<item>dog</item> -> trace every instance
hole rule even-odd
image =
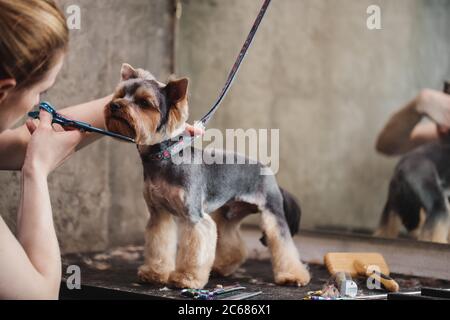
[[[396,167],[389,188],[388,197],[383,211],[378,230],[375,232],[375,236],[393,238],[398,237],[402,223],[412,238],[420,240],[441,243],[449,243],[450,212],[449,208],[450,174],[450,138],[443,136],[440,141],[426,144],[417,148],[403,156]]]
[[[157,81],[150,72],[124,64],[121,71],[121,80],[110,103],[105,106],[105,123],[108,130],[135,138],[144,169],[144,195],[150,215],[145,234],[145,261],[138,271],[140,281],[180,288],[190,288],[201,289],[207,284],[211,271],[223,276],[229,276],[245,261],[247,253],[240,232],[241,220],[250,214],[261,213],[263,236],[261,240],[270,250],[275,282],[280,285],[305,286],[310,280],[309,270],[301,261],[291,236],[298,231],[301,210],[293,196],[279,187],[273,175],[260,175],[263,164],[207,164],[176,164],[170,159],[153,158],[156,151],[169,144],[171,140],[185,131],[188,114],[188,78],[172,79],[166,84]],[[194,155],[203,151],[189,146],[188,150]],[[218,150],[224,157],[229,153]],[[232,154],[237,159],[243,156]]]

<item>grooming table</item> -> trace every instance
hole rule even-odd
[[[160,299],[167,299],[186,300],[180,294],[181,290],[140,283],[137,277],[137,269],[143,262],[143,246],[129,246],[114,249],[101,253],[71,254],[63,256],[63,282],[61,288],[60,299],[147,299],[151,300]],[[320,290],[331,277],[323,265],[309,264],[312,277],[312,282],[304,288],[286,287],[278,286],[273,283],[272,271],[270,261],[266,260],[249,260],[231,277],[225,278],[212,275],[206,289],[212,289],[219,285],[227,286],[238,283],[248,289],[244,292],[253,292],[262,291],[262,295],[250,299],[257,300],[301,300],[311,291]],[[450,282],[441,280],[403,276],[393,274],[392,277],[397,280],[403,292],[420,291],[422,287],[445,288],[450,288]],[[82,290],[68,290],[64,280],[71,274],[65,274],[68,265],[78,265],[81,269]],[[364,289],[359,292],[364,295],[378,295],[386,292],[380,291],[371,291]],[[359,288],[363,288],[364,280],[357,280]]]

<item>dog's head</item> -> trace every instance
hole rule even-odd
[[[176,136],[184,130],[188,115],[188,103],[187,99],[188,81],[186,78],[169,81],[167,85],[157,81],[153,75],[149,72],[141,69],[135,69],[127,64],[123,64],[121,72],[121,81],[116,89],[112,100],[105,108],[105,123],[108,130],[130,137],[135,139],[138,145],[153,145]]]

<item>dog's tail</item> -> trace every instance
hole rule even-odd
[[[390,238],[394,238],[398,236],[401,227],[400,223],[403,222],[407,230],[410,231],[418,227],[420,222],[420,213],[422,206],[421,202],[415,191],[411,186],[411,183],[406,179],[405,174],[401,171],[397,171],[390,183],[388,198],[382,213],[378,228],[374,234],[376,236]]]
[[[288,225],[291,236],[293,236],[299,231],[301,215],[301,210],[300,206],[294,196],[290,193],[280,187],[281,194],[283,199],[283,206],[284,216]],[[265,246],[267,246],[266,236],[264,232],[260,240],[261,243]]]
[[[298,231],[300,226],[301,214],[301,210],[300,206],[294,196],[285,190],[280,188],[283,198],[283,207],[285,215],[289,228],[291,235],[294,236]]]

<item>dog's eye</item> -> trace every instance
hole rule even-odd
[[[147,108],[151,107],[153,105],[147,100],[143,100],[139,101],[139,103],[142,107]]]

